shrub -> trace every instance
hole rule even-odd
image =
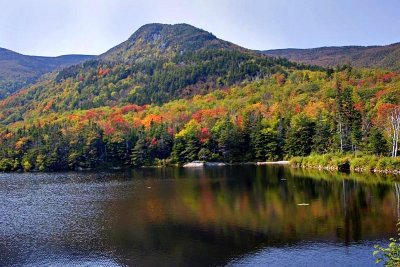
[[[386,247],[382,247],[378,245],[373,246],[377,249],[373,252],[374,257],[376,257],[376,262],[377,264],[383,262],[385,266],[391,266],[395,267],[400,265],[400,239],[398,238],[389,238],[390,242],[388,246]],[[400,236],[400,223],[397,223],[398,231],[398,236]]]
[[[312,154],[306,157],[294,157],[290,159],[291,164],[298,167],[309,167],[313,168],[317,167],[338,168],[340,169],[348,166],[349,163],[351,170],[363,170],[367,171],[374,170],[384,170],[391,171],[400,170],[400,158],[380,157],[375,155],[355,154],[344,154],[332,153],[330,154],[325,154],[321,155],[317,154]]]

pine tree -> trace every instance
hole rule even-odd
[[[301,115],[292,119],[291,127],[288,133],[287,138],[285,145],[285,150],[288,156],[308,156],[311,152],[313,138],[315,134],[315,123],[305,116]]]
[[[315,125],[315,134],[312,141],[312,151],[321,154],[330,152],[332,149],[333,138],[332,137],[332,132],[331,127],[328,122],[328,119],[323,117],[321,113],[317,117]]]
[[[149,163],[150,158],[149,157],[148,145],[146,139],[142,136],[141,136],[136,143],[133,149],[132,148],[131,158],[131,162],[133,166],[138,167],[142,166],[147,163]]]
[[[386,155],[388,151],[388,143],[384,137],[382,133],[378,128],[374,127],[373,129],[372,127],[368,140],[368,149],[371,153],[382,156],[386,156]]]
[[[185,141],[183,137],[175,137],[171,155],[172,161],[176,163],[181,164],[185,162],[185,153],[184,155],[185,147]]]

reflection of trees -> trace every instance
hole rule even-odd
[[[396,199],[396,209],[397,219],[399,219],[400,217],[400,185],[398,183],[394,183]]]
[[[223,265],[228,260],[261,247],[291,245],[303,240],[325,240],[338,241],[347,244],[353,241],[391,236],[400,211],[400,184],[390,182],[389,178],[352,175],[271,167],[233,167],[189,170],[174,168],[144,169],[132,171],[128,176],[114,175],[115,181],[110,179],[110,175],[84,173],[84,181],[89,187],[82,183],[80,176],[71,176],[71,185],[61,190],[62,195],[78,196],[70,206],[62,202],[46,202],[46,207],[53,205],[54,214],[48,225],[54,225],[54,219],[65,221],[65,233],[49,228],[43,235],[43,244],[37,243],[38,231],[34,232],[35,243],[26,236],[17,237],[22,243],[15,243],[13,247],[0,246],[0,254],[7,255],[1,262],[8,264],[26,256],[20,253],[14,255],[9,251],[19,251],[17,246],[29,244],[52,246],[51,253],[58,252],[62,255],[86,256],[107,251],[113,259],[128,266],[139,265],[187,265],[194,266]],[[297,203],[310,203],[305,208]],[[131,187],[125,184],[125,180],[130,180]],[[132,196],[126,200],[122,200],[125,195]]]
[[[152,183],[151,177],[148,181],[151,185],[151,190],[135,192],[135,197],[123,207],[124,224],[118,228],[124,233],[128,231],[133,240],[139,236],[142,241],[154,238],[155,229],[159,229],[157,235],[164,235],[163,231],[167,231],[170,238],[181,235],[177,229],[191,229],[194,235],[205,232],[214,239],[222,238],[239,240],[236,245],[240,247],[244,237],[252,239],[253,235],[262,237],[266,244],[271,244],[275,240],[283,240],[290,243],[299,240],[339,239],[346,243],[359,240],[391,235],[396,219],[392,211],[395,200],[390,192],[391,184],[385,181],[381,183],[362,181],[357,177],[353,179],[347,175],[345,180],[329,177],[333,174],[322,172],[308,173],[281,168],[227,167],[227,168],[203,170],[172,170],[168,173],[163,173],[161,177],[175,177],[176,179]],[[299,207],[297,203],[309,203],[311,206]],[[161,173],[153,173],[157,178]],[[186,242],[191,242],[189,237],[182,245]],[[195,179],[185,179],[189,176]]]

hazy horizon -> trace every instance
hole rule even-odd
[[[1,0],[3,13],[0,19],[0,47],[12,50],[21,54],[44,56],[56,56],[70,54],[82,54],[97,55],[124,41],[142,25],[150,23],[165,23],[169,24],[186,23],[213,33],[217,37],[250,49],[261,50],[293,48],[310,48],[326,46],[342,46],[355,45],[360,46],[385,45],[399,42],[400,29],[394,25],[400,25],[400,17],[397,13],[400,8],[400,2],[393,0],[376,1],[372,0],[362,1],[328,0],[323,2],[316,0],[309,0],[301,2],[293,0],[279,1],[242,0],[233,2],[222,0],[217,2],[208,0],[204,1],[198,0],[192,1],[174,0],[170,1],[148,0],[131,1],[125,0],[85,0],[81,1],[69,0],[39,0],[34,2],[26,0],[18,0],[12,3]]]

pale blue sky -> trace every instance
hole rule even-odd
[[[188,23],[211,32],[218,37],[251,49],[269,49],[293,47],[300,48],[339,45],[379,45],[400,42],[400,0],[251,0],[118,0],[0,0],[0,46],[25,54],[53,56],[72,53],[99,54],[127,39],[137,29],[144,24],[153,22],[170,23]]]

